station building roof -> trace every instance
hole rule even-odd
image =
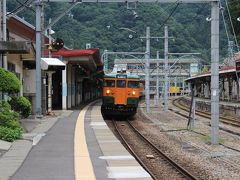
[[[100,53],[99,49],[95,48],[91,48],[93,49],[78,49],[72,50],[62,49],[58,51],[54,52],[52,52],[52,55],[53,57],[57,57],[61,56],[63,60],[64,60],[73,64],[79,65],[83,67],[84,69],[89,70],[92,72],[101,71],[102,71],[103,67],[103,64],[101,60]]]

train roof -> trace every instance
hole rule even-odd
[[[106,74],[105,73],[104,78],[117,78],[117,75],[120,79],[121,75],[122,75],[126,77],[126,75],[128,79],[140,79],[140,77],[139,76],[135,74],[121,73],[109,73],[111,74]]]

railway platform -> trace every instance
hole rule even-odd
[[[124,147],[114,135],[103,120],[100,109],[101,107],[101,101],[99,101],[77,110],[60,111],[56,112],[54,117],[45,117],[37,122],[29,119],[24,121],[23,123],[28,132],[24,134],[23,138],[11,144],[5,142],[0,144],[1,153],[0,160],[0,180],[6,180],[10,179],[15,180],[46,180],[50,179],[67,180],[75,179],[80,180],[94,180],[119,179],[123,180],[134,179],[139,180],[143,179],[145,180],[152,179],[150,176]]]

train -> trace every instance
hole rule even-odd
[[[103,78],[103,84],[102,99],[101,112],[103,116],[104,117],[115,116],[113,115],[120,116],[133,116],[136,114],[139,101],[142,90],[140,83],[141,79],[138,75],[135,75],[125,72],[126,71],[120,72],[119,71],[115,73],[105,74]]]

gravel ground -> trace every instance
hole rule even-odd
[[[222,179],[226,180],[229,179],[234,180],[240,179],[240,136],[234,135],[230,133],[220,130],[220,143],[223,145],[211,145],[211,129],[209,125],[209,120],[198,117],[194,124],[194,129],[191,131],[186,130],[187,124],[187,119],[170,111],[164,112],[162,107],[151,107],[151,112],[147,114],[145,104],[141,104],[138,112],[137,113],[150,118],[144,122],[138,122],[137,126],[148,134],[147,132],[151,131],[151,139],[164,145],[166,152],[170,154],[177,161],[185,166],[203,179]],[[238,129],[230,126],[220,124],[220,126],[233,131],[239,131]]]

